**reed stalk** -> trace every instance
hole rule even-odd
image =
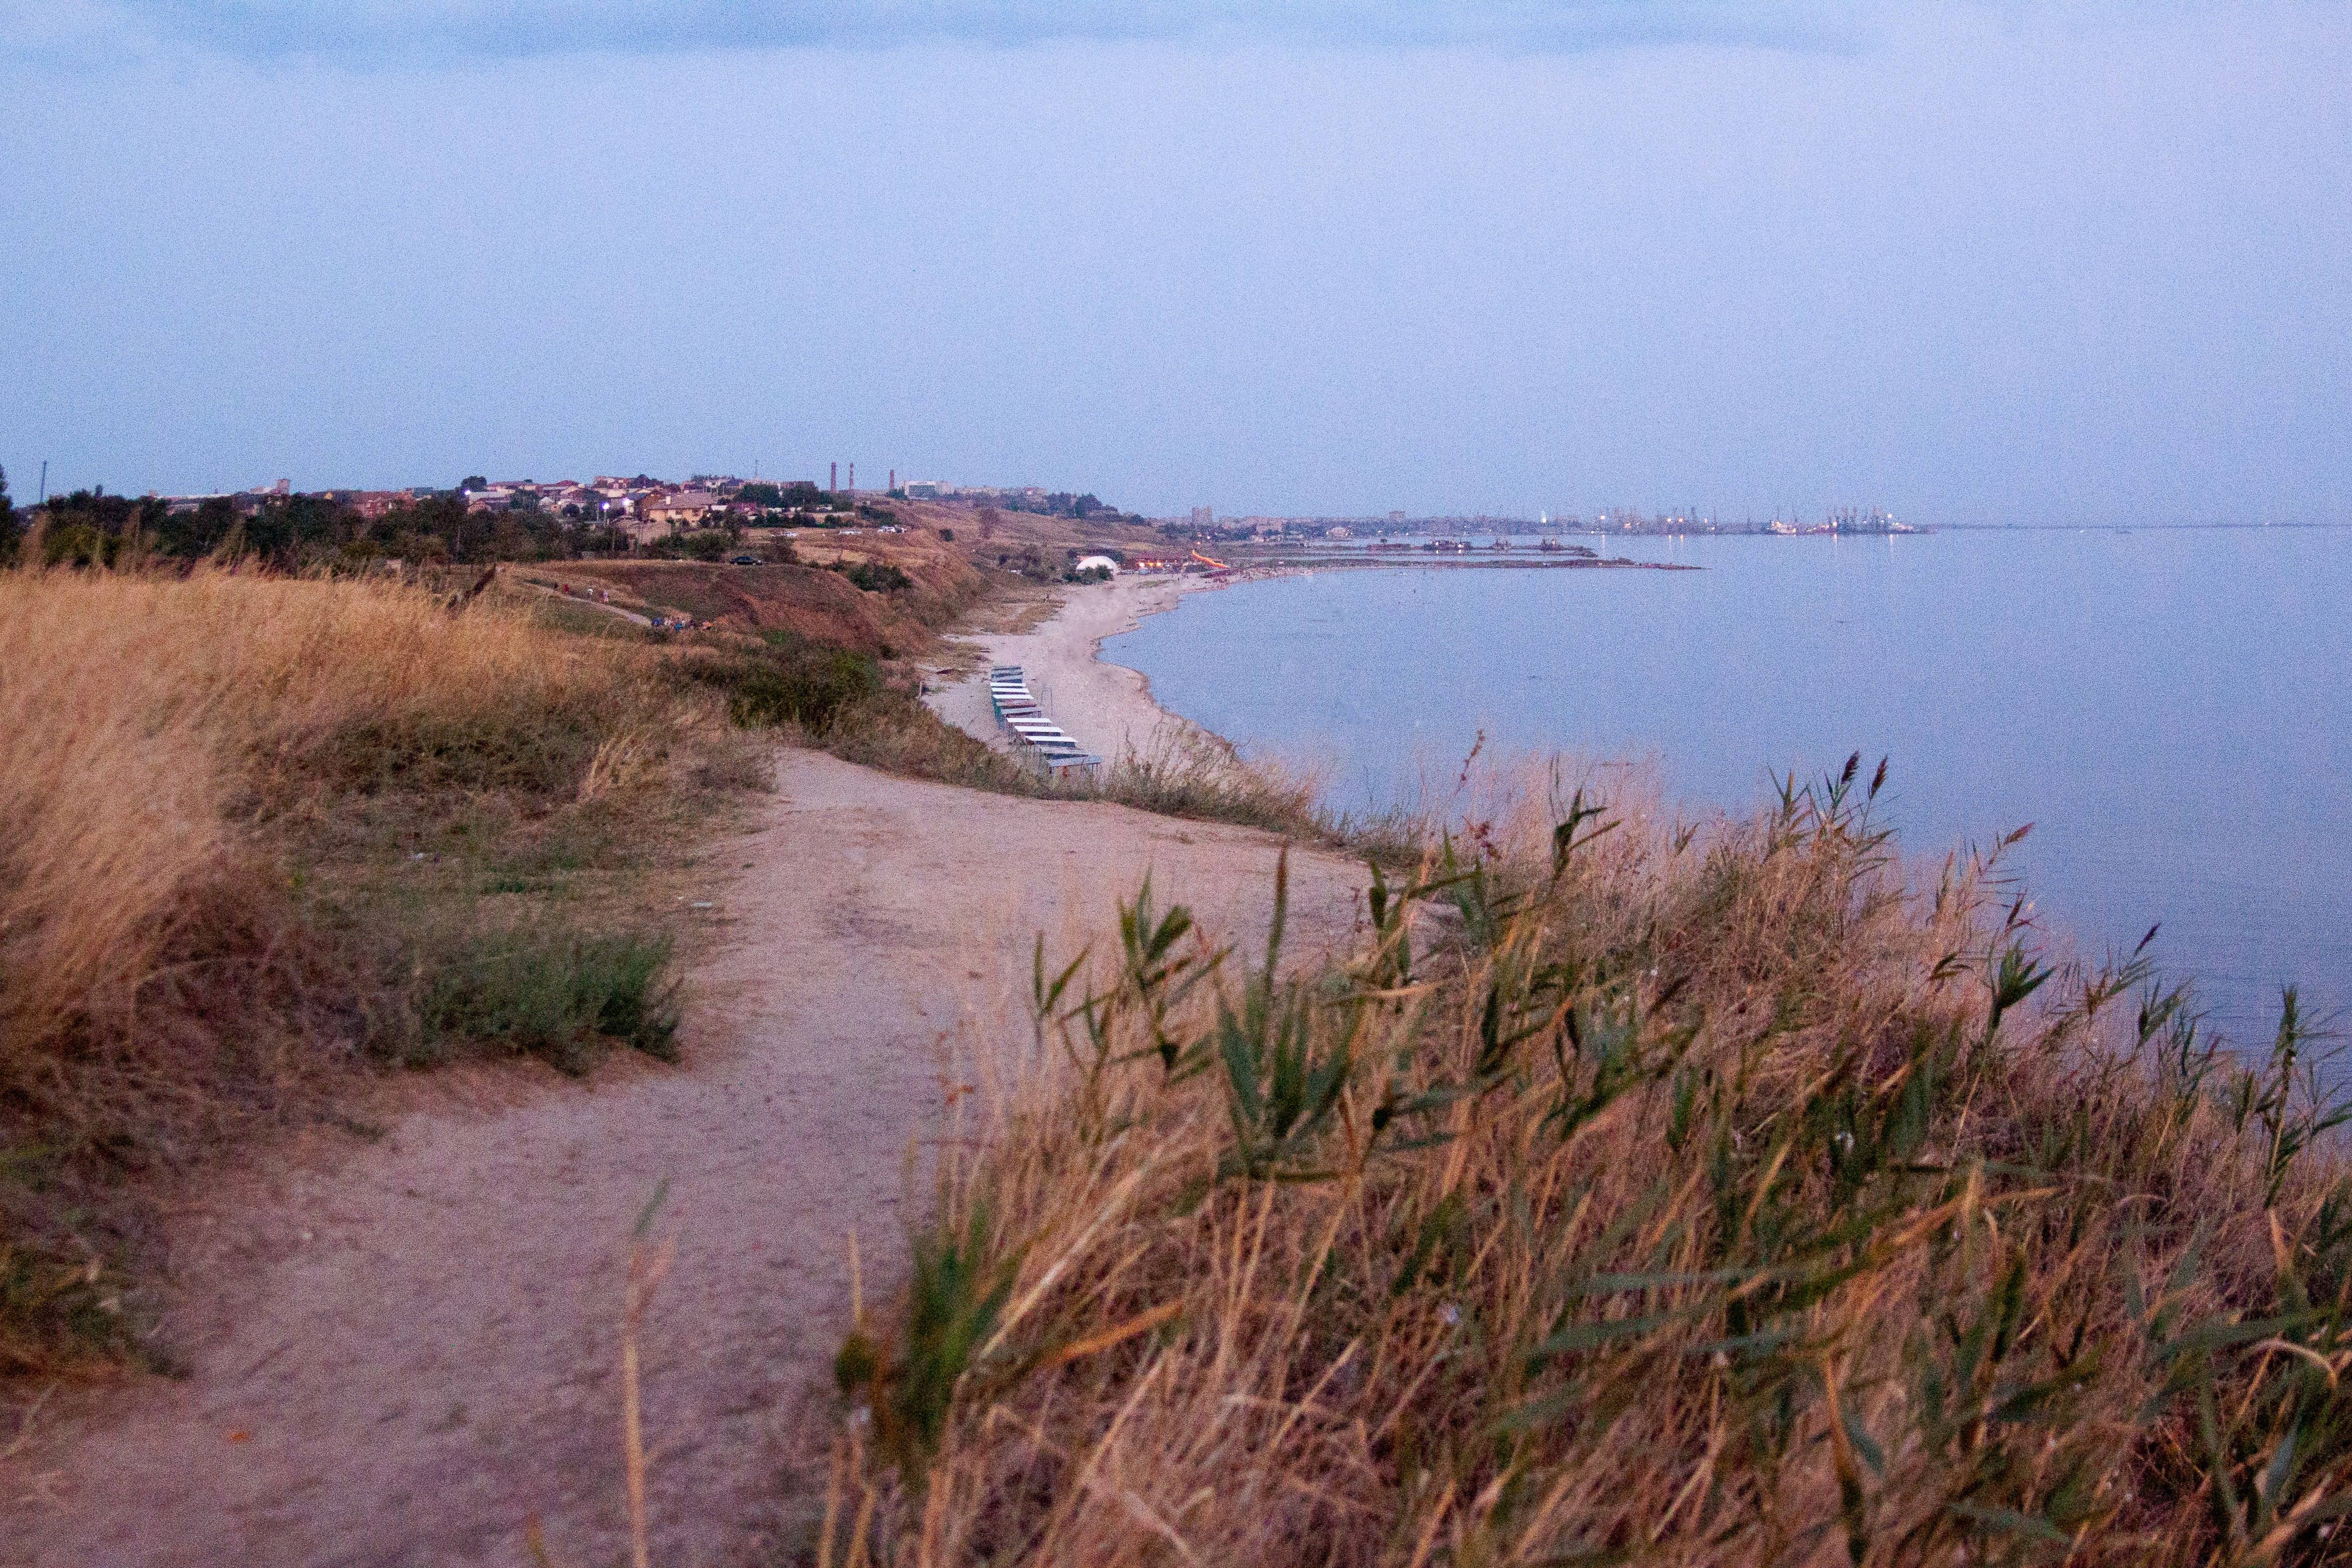
[[[865,1317],[839,1367],[849,1419],[821,1560],[833,1563],[2247,1563],[2334,1561],[2352,1481],[2352,1174],[2335,1140],[2347,1113],[2310,1067],[2311,1035],[2291,1001],[2267,1053],[2219,1048],[2182,988],[2158,985],[2142,948],[2092,965],[2049,957],[2002,861],[2016,837],[1908,868],[1871,811],[1881,784],[1854,762],[1750,819],[1683,824],[1636,795],[1606,800],[1534,779],[1511,815],[1473,824],[1397,883],[1376,870],[1363,950],[1326,969],[1285,961],[1277,866],[1273,940],[1245,960],[1197,932],[1153,946],[1170,915],[1139,896],[1112,941],[1057,962],[1039,948],[1032,1025],[971,1045],[977,1082],[941,1140],[938,1186],[899,1297]]]

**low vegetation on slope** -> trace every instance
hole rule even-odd
[[[320,1103],[321,1073],[354,1061],[433,1062],[466,1050],[527,1051],[574,1068],[612,1042],[667,1050],[670,931],[631,891],[697,791],[720,791],[752,778],[712,698],[682,685],[654,650],[550,631],[530,607],[483,597],[459,605],[415,585],[259,578],[199,570],[189,577],[32,571],[0,580],[0,1375],[59,1366],[96,1349],[136,1350],[120,1267],[140,1242],[129,1198],[291,1109]]]
[[[1145,892],[1091,951],[1036,957],[1033,1030],[973,1066],[903,1293],[858,1321],[836,1365],[849,1405],[819,1548],[824,1563],[2248,1563],[2325,1560],[2352,1500],[2352,1184],[2307,1071],[2293,1004],[2267,1066],[2218,1053],[2137,961],[2051,973],[1987,856],[1906,878],[1852,768],[1757,820],[1693,829],[1571,796],[1472,834],[1406,889],[1374,881],[1369,945],[1344,967],[1297,973],[1266,952],[1219,954]]]
[[[775,563],[742,566],[680,562],[585,563],[525,570],[530,578],[605,589],[617,598],[651,613],[718,623],[730,630],[755,635],[779,633],[868,657],[888,658],[911,654],[966,608],[982,591],[978,574],[940,548],[899,547],[904,567],[858,559],[862,580],[824,566]]]
[[[946,723],[919,700],[920,674],[910,657],[936,649],[939,637],[982,591],[970,568],[933,549],[903,546],[912,568],[908,589],[856,587],[854,576],[801,565],[709,566],[667,562],[578,565],[522,574],[523,582],[573,588],[601,584],[618,604],[709,620],[709,627],[677,635],[668,641],[677,671],[722,695],[730,716],[741,726],[781,728],[849,761],[912,777],[1032,797],[1105,799],[1164,815],[1259,827],[1327,844],[1362,847],[1391,858],[1410,854],[1418,826],[1403,819],[1348,819],[1323,805],[1320,781],[1244,762],[1220,742],[1198,736],[1173,737],[1149,752],[1113,758],[1097,779],[1057,781]],[[593,620],[601,613],[577,600],[558,596],[551,605]]]
[[[823,564],[778,560],[755,565],[635,561],[539,565],[517,572],[520,583],[554,590],[558,603],[591,617],[597,613],[565,593],[604,592],[610,604],[667,618],[680,616],[709,626],[676,637],[677,668],[721,693],[739,724],[783,727],[847,760],[909,776],[1023,795],[1107,799],[1162,814],[1261,827],[1328,844],[1356,844],[1391,858],[1409,854],[1418,830],[1410,821],[1348,821],[1324,808],[1319,781],[1240,761],[1228,748],[1198,738],[1171,740],[1150,753],[1112,758],[1102,778],[1057,784],[947,723],[921,703],[915,656],[936,653],[940,635],[989,593],[989,581],[931,530],[821,542],[808,550],[835,558]]]

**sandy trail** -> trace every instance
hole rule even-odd
[[[911,1140],[933,1124],[940,1042],[964,1020],[993,1017],[1025,980],[1032,935],[1103,919],[1150,866],[1158,889],[1241,940],[1262,940],[1276,845],[1264,834],[1154,817],[1108,805],[1017,800],[894,778],[810,752],[786,752],[760,829],[715,850],[730,879],[713,891],[726,940],[694,975],[682,1068],[619,1061],[583,1086],[503,1069],[476,1078],[502,1087],[489,1105],[431,1094],[377,1142],[295,1162],[185,1217],[177,1321],[190,1374],[94,1398],[0,1470],[0,1559],[62,1565],[526,1563],[525,1519],[539,1515],[555,1563],[602,1564],[625,1559],[617,1352],[622,1271],[634,1217],[664,1178],[679,1251],[648,1320],[646,1379],[656,1560],[669,1568],[729,1561],[807,1504],[810,1399],[846,1316],[845,1230],[858,1227],[873,1279],[904,1256],[898,1214]],[[1294,905],[1301,951],[1344,943],[1354,923],[1360,868],[1312,853],[1294,857]]]
[[[1095,657],[1101,641],[1133,628],[1143,616],[1169,609],[1183,594],[1223,585],[1208,578],[1120,577],[1108,584],[1066,589],[1060,610],[1029,632],[975,636],[960,639],[982,651],[988,663],[1022,665],[1031,691],[1051,719],[1092,753],[1114,763],[1129,750],[1147,755],[1161,734],[1195,729],[1155,704],[1144,675]],[[945,720],[995,746],[1004,745],[1004,733],[994,719],[982,676],[973,676],[931,692],[926,700]]]

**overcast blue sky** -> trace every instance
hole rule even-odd
[[[51,486],[199,491],[289,476],[300,488],[645,470],[910,476],[1085,489],[1143,511],[1413,512],[1698,505],[1733,516],[1874,503],[1930,521],[2352,521],[2352,8],[2313,3],[1896,6],[1672,0],[1224,3],[653,3],[0,1],[1,458],[20,498],[49,460]]]

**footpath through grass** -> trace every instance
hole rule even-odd
[[[153,1202],[260,1130],[338,1112],[358,1067],[524,1053],[576,1072],[616,1047],[668,1055],[676,1017],[677,884],[736,794],[765,777],[760,751],[652,645],[556,631],[537,606],[488,594],[458,605],[419,585],[258,577],[200,569],[188,576],[37,571],[0,574],[0,1378],[149,1358],[140,1300],[162,1244]]]
[[[465,570],[412,582],[287,578],[225,571],[28,570],[0,574],[0,793],[10,831],[0,863],[0,1378],[143,1357],[142,1289],[163,1248],[153,1200],[262,1128],[339,1112],[354,1065],[429,1066],[469,1056],[526,1054],[576,1073],[618,1045],[666,1057],[678,1021],[677,905],[690,904],[695,860],[741,791],[764,784],[763,735],[812,741],[850,759],[928,778],[1029,795],[1058,793],[1033,772],[945,725],[920,704],[889,640],[929,637],[969,604],[978,579],[961,560],[920,558],[921,581],[872,575],[863,588],[815,569],[595,568],[622,589],[695,590],[789,626],[651,635],[584,605]],[[1089,795],[1329,839],[1309,789],[1207,754],[1128,762]]]
[[[1275,935],[1262,953],[1213,950],[1145,889],[1090,949],[1036,956],[1030,1029],[978,1046],[940,1150],[934,1205],[912,1237],[907,1288],[855,1323],[836,1363],[846,1406],[816,1560],[831,1565],[963,1563],[2249,1563],[2337,1560],[2352,1468],[2352,1184],[2291,997],[2273,1052],[2250,1065],[2215,1047],[2137,955],[2052,972],[1989,853],[1905,873],[1853,767],[1754,820],[1688,827],[1633,803],[1541,787],[1396,885],[1374,874],[1370,942],[1349,963],[1301,973],[1281,964],[1281,877],[1269,866]]]

